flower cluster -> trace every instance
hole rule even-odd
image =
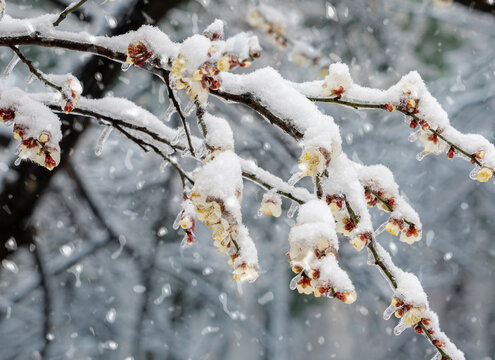
[[[308,176],[315,177],[319,175],[323,174],[329,163],[331,159],[330,154],[324,147],[311,146],[304,148],[299,160],[301,172],[302,172],[304,176]]]
[[[64,83],[62,87],[62,95],[61,104],[63,111],[67,114],[71,112],[77,105],[79,100],[82,93],[82,87],[78,79],[71,75],[68,75],[67,79]]]
[[[365,198],[369,207],[377,206],[382,210],[386,212],[392,212],[384,230],[397,237],[401,232],[400,241],[412,245],[413,243],[421,240],[421,230],[420,226],[406,219],[399,210],[403,210],[405,206],[409,207],[401,197],[395,197],[388,194],[383,189],[371,189],[369,186],[365,191]],[[399,208],[398,204],[402,205],[400,209]]]
[[[175,58],[172,63],[173,84],[178,89],[185,89],[192,99],[198,102],[206,102],[210,90],[218,90],[220,86],[220,73],[231,70],[237,67],[248,67],[254,59],[261,56],[261,48],[256,37],[244,33],[240,33],[224,41],[223,38],[223,24],[218,20],[205,30],[203,36],[199,35],[195,35],[185,40],[181,45],[179,54]]]
[[[242,197],[242,182],[240,166],[236,155],[231,151],[226,151],[221,153],[202,167],[196,175],[195,184],[189,197],[197,218],[212,230],[212,236],[214,240],[214,245],[220,252],[229,256],[229,263],[234,269],[234,280],[246,280],[250,282],[254,281],[258,276],[257,253],[247,230],[242,224],[242,219],[240,211],[240,204]]]
[[[299,167],[300,173],[304,176],[310,176],[314,178],[317,176],[321,176],[326,170],[332,159],[335,159],[342,153],[341,148],[341,142],[340,138],[335,136],[335,132],[332,131],[333,129],[325,124],[321,125],[315,124],[315,125],[307,129],[304,134],[303,141],[303,149],[299,161]]]
[[[126,64],[131,64],[139,67],[144,65],[153,55],[152,51],[148,49],[149,47],[142,41],[134,40],[130,42],[127,48],[127,53]]]
[[[182,204],[182,209],[175,220],[173,228],[177,229],[181,227],[185,233],[185,235],[182,241],[182,246],[188,245],[192,245],[195,239],[194,232],[195,228],[194,207],[190,199],[184,194],[184,200]]]
[[[421,230],[416,228],[414,224],[407,222],[402,219],[398,219],[391,217],[387,223],[386,228],[387,232],[397,237],[401,231],[400,241],[411,245],[415,242],[419,241],[421,238]]]
[[[394,313],[395,317],[400,318],[401,320],[394,330],[395,333],[401,333],[405,328],[410,327],[416,327],[426,313],[426,309],[423,307],[416,307],[412,305],[406,303],[398,297],[394,297],[392,300],[391,305],[389,309],[395,310]]]
[[[423,145],[425,154],[431,153],[438,155],[446,152],[449,159],[452,159],[457,153],[455,146],[448,143],[440,138],[444,130],[439,127],[432,129],[430,124],[424,120],[417,121],[415,118],[410,123],[410,128],[413,129],[420,127],[417,137]],[[476,178],[480,182],[488,182],[494,175],[494,169],[483,165],[478,172]],[[470,162],[475,163],[474,159],[479,161],[485,158],[486,150],[478,150],[471,154]],[[417,102],[413,111],[417,111],[418,100]]]
[[[282,210],[281,206],[282,204],[282,200],[280,195],[273,191],[269,191],[264,194],[261,205],[259,211],[260,213],[276,217],[280,217]]]
[[[21,149],[19,154],[19,158],[24,159],[28,159],[50,170],[57,166],[60,161],[60,154],[57,146],[50,142],[51,138],[50,132],[46,130],[41,131],[37,138],[31,135],[27,126],[15,123],[16,115],[16,111],[11,108],[0,108],[0,120],[3,122],[9,122],[14,121],[13,138],[21,140]]]
[[[325,97],[334,97],[338,99],[342,97],[343,93],[351,87],[353,82],[347,65],[342,63],[336,63],[329,66],[328,74],[325,78],[322,87],[321,91],[321,95]]]
[[[350,215],[347,209],[346,204],[345,196],[341,194],[332,194],[334,195],[326,194],[326,201],[330,208],[336,223],[336,231],[341,234],[345,236],[349,236],[355,229],[357,225]]]
[[[260,6],[248,12],[246,19],[249,25],[255,27],[259,27],[265,29],[267,36],[272,37],[273,39],[273,44],[282,50],[286,48],[288,44],[288,40],[285,34],[285,25],[283,21],[272,21],[268,20],[264,13],[266,10],[273,14],[273,9],[266,6]]]
[[[289,234],[290,249],[288,253],[292,271],[297,274],[291,283],[291,288],[297,289],[299,293],[312,294],[316,297],[335,297],[347,304],[353,303],[356,299],[354,288],[347,274],[339,266],[337,260],[338,243],[333,218],[329,209],[325,202],[317,200],[311,200],[300,207],[296,225],[291,230]]]

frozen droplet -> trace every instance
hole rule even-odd
[[[480,169],[478,166],[475,166],[471,171],[469,175],[470,179],[475,180],[477,180],[478,173]]]
[[[18,54],[14,54],[12,59],[11,59],[9,63],[4,70],[4,71],[2,74],[2,78],[5,79],[9,76],[17,64],[20,60],[20,58],[16,55]]]
[[[398,325],[394,328],[394,335],[398,336],[399,335],[407,328],[408,328],[408,326],[405,322],[401,320]]]
[[[384,232],[388,223],[388,221],[383,223],[374,231],[374,232],[373,236],[375,237]]]
[[[194,110],[195,106],[195,102],[193,100],[189,100],[185,107],[184,106],[184,111],[183,111],[185,116],[187,116],[191,115]]]
[[[17,249],[17,245],[16,240],[12,237],[10,237],[5,244],[5,246],[8,250],[13,251],[15,251]]]
[[[323,343],[324,345],[325,340],[326,339],[322,336],[321,335],[318,339],[318,344],[322,345]]]
[[[113,127],[111,126],[105,126],[100,134],[96,144],[95,149],[94,151],[96,156],[100,156],[102,153],[104,145],[109,136],[113,129]]]
[[[300,205],[297,202],[293,201],[292,202],[287,214],[288,217],[291,218],[293,217],[295,213],[298,209]]]
[[[421,161],[429,154],[423,151],[422,151],[420,152],[419,152],[416,156],[417,161]]]
[[[290,286],[289,286],[291,290],[295,290],[297,288],[297,284],[302,277],[299,273],[298,275],[297,275],[291,279],[290,284]]]
[[[173,115],[176,111],[176,108],[172,102],[171,101],[164,115],[164,120],[167,122],[169,122],[171,119]]]
[[[14,165],[17,166],[19,166],[21,164],[22,160],[20,157],[18,158],[14,161]]]
[[[388,306],[383,313],[383,319],[385,320],[389,320],[392,314],[395,312],[397,308],[392,304]]]
[[[420,132],[420,130],[418,130],[412,133],[408,136],[408,141],[411,142],[415,142],[418,138],[418,136]]]
[[[452,252],[448,252],[444,254],[444,260],[447,261],[451,260],[453,256],[453,253]]]
[[[116,310],[115,308],[111,308],[107,313],[105,317],[105,320],[109,323],[114,323],[116,318]]]
[[[17,264],[16,266],[15,262],[5,259],[3,260],[2,261],[2,265],[4,269],[13,273],[18,273],[19,270]]]
[[[50,333],[47,333],[46,335],[46,339],[49,341],[53,341],[55,338],[54,334]]]
[[[131,64],[129,63],[122,63],[121,68],[122,71],[125,72],[131,67]]]
[[[164,159],[160,165],[160,169],[159,167],[160,172],[164,173],[167,167],[168,167],[170,163],[166,160],[165,161]]]
[[[183,209],[182,211],[180,211],[178,215],[176,217],[173,224],[172,228],[175,230],[179,229],[180,225],[181,218],[183,213]]]

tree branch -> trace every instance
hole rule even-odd
[[[78,3],[69,5],[59,16],[55,22],[53,24],[54,27],[56,27],[71,13],[75,11],[84,4],[88,0],[80,0]]]
[[[339,104],[357,109],[363,108],[366,109],[377,109],[386,110],[385,104],[372,104],[362,103],[356,102],[346,101],[336,98],[322,98],[308,97],[309,100],[316,102],[322,102]],[[446,138],[437,131],[431,128],[430,127],[427,131],[431,132],[461,153],[470,159],[474,163],[480,166],[483,166],[479,160],[472,154],[470,154],[459,146],[453,143]],[[405,115],[410,117],[419,122],[422,120],[415,114],[409,112],[405,109],[398,106],[397,110]]]

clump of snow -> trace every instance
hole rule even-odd
[[[206,126],[207,131],[206,136],[206,142],[208,146],[213,150],[234,150],[234,139],[232,131],[229,124],[225,119],[212,115],[209,113],[204,113],[203,120]]]

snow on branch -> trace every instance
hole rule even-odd
[[[116,128],[145,149],[150,148],[169,161],[168,154],[190,148],[192,156],[201,162],[191,177],[177,163],[172,163],[183,179],[188,178],[193,189],[185,189],[185,200],[177,222],[186,232],[185,244],[194,241],[195,216],[211,228],[215,246],[229,257],[235,280],[256,281],[259,267],[256,248],[241,220],[242,176],[269,190],[262,199],[261,212],[281,216],[281,195],[291,199],[296,206],[300,206],[297,221],[289,236],[289,261],[297,275],[291,286],[306,294],[335,297],[346,303],[354,302],[357,296],[349,276],[337,263],[338,245],[336,231],[348,236],[356,250],[369,249],[370,263],[379,267],[394,290],[392,305],[386,312],[387,317],[393,312],[401,318],[395,334],[410,326],[428,338],[444,359],[464,359],[463,355],[439,329],[437,316],[431,311],[422,286],[414,275],[403,271],[394,265],[389,254],[377,243],[368,207],[378,204],[391,214],[386,229],[396,235],[402,230],[401,240],[410,244],[420,239],[421,225],[417,214],[399,193],[390,171],[382,166],[362,166],[350,160],[342,150],[340,132],[332,117],[322,113],[312,101],[326,101],[355,107],[398,110],[411,118],[411,128],[421,127],[417,135],[429,152],[463,156],[483,168],[477,172],[478,181],[486,181],[492,177],[495,164],[495,148],[480,135],[461,134],[450,125],[447,115],[428,91],[417,73],[409,73],[396,85],[385,91],[360,87],[354,84],[346,65],[333,64],[325,81],[300,84],[289,83],[273,68],[264,68],[245,75],[238,75],[227,72],[239,66],[246,67],[261,53],[257,38],[243,32],[224,41],[223,23],[217,20],[200,35],[193,35],[180,44],[175,44],[156,27],[145,26],[134,32],[112,38],[55,30],[56,16],[50,15],[25,20],[13,19],[6,15],[0,22],[0,46],[30,44],[90,52],[123,63],[123,71],[134,65],[156,74],[166,83],[174,107],[181,112],[172,90],[185,90],[198,105],[198,119],[205,138],[205,143],[189,134],[186,120],[182,117],[186,140],[181,131],[167,127],[151,114],[124,99],[108,98],[93,100],[81,98],[78,103],[69,76],[43,75],[45,79],[59,86],[63,99],[74,103],[62,105],[73,113],[94,117]],[[287,182],[235,155],[233,137],[228,121],[207,112],[207,100],[210,94],[249,106],[300,143],[302,149],[297,173]],[[39,164],[57,153],[61,136],[59,119],[49,110],[60,111],[60,95],[27,95],[16,89],[0,92],[0,107],[3,121],[16,120],[16,135],[35,144]],[[309,176],[315,187],[315,194],[294,185],[304,176]],[[193,152],[203,146],[208,150],[208,155]]]
[[[28,159],[51,170],[60,163],[60,150],[59,143],[63,137],[60,128],[61,124],[59,119],[48,107],[37,101],[31,98],[21,90],[16,88],[0,89],[0,121],[8,125],[13,124],[13,137],[22,141],[19,154],[19,159]]]
[[[399,111],[410,119],[409,124],[411,129],[416,130],[410,137],[411,141],[419,140],[424,148],[423,153],[417,155],[418,161],[430,153],[438,155],[444,153],[450,159],[457,156],[472,163],[476,166],[469,176],[481,182],[487,182],[493,177],[495,166],[495,147],[483,136],[476,134],[464,134],[460,132],[451,125],[448,116],[436,99],[432,96],[418,73],[413,71],[406,75],[396,84],[386,90],[382,90],[362,87],[353,83],[348,67],[341,63],[329,65],[329,75],[322,81],[317,81],[299,84],[293,86],[314,101],[320,101],[340,104],[356,108],[363,108],[382,109],[390,112]]]

